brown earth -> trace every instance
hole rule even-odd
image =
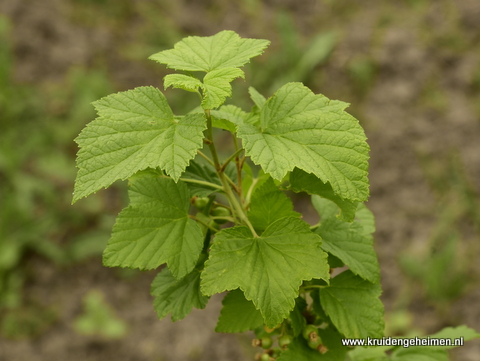
[[[470,262],[468,287],[463,295],[448,305],[445,317],[409,283],[398,263],[399,255],[406,250],[419,254],[427,247],[444,208],[456,206],[433,191],[423,160],[432,166],[446,164],[450,153],[455,151],[477,193],[480,185],[480,125],[478,101],[480,93],[472,81],[480,68],[480,5],[476,0],[440,1],[418,1],[416,7],[405,1],[364,1],[361,6],[345,7],[345,2],[295,1],[250,1],[250,8],[236,2],[183,0],[174,3],[156,2],[180,31],[189,34],[208,35],[225,28],[237,31],[244,36],[272,39],[273,48],[278,37],[273,26],[275,9],[281,8],[292,14],[303,37],[331,28],[340,29],[343,37],[327,65],[313,74],[322,78],[321,88],[314,91],[354,103],[352,110],[365,127],[371,149],[371,195],[368,205],[376,215],[377,229],[375,237],[382,273],[383,299],[388,313],[403,304],[413,316],[413,326],[428,333],[435,332],[445,326],[464,324],[480,330],[479,262]],[[212,297],[205,311],[195,310],[183,321],[172,323],[169,318],[159,321],[153,311],[148,287],[155,274],[150,272],[124,280],[116,270],[103,268],[99,258],[61,269],[35,256],[28,259],[29,278],[25,291],[32,299],[55,308],[59,319],[40,336],[22,341],[0,339],[0,361],[83,360],[155,361],[166,360],[248,360],[253,356],[247,337],[212,333],[220,307],[221,297]],[[15,78],[21,83],[40,83],[60,81],[72,65],[92,66],[99,58],[106,63],[113,80],[121,89],[150,84],[160,86],[154,71],[143,63],[119,56],[119,43],[134,38],[148,20],[140,10],[142,1],[128,3],[130,14],[122,20],[125,27],[119,30],[104,18],[105,22],[78,20],[70,2],[60,0],[26,1],[0,0],[0,10],[12,20],[16,67]],[[72,322],[81,312],[81,299],[92,288],[104,293],[108,302],[129,325],[129,334],[124,338],[116,341],[80,336],[72,329]],[[374,61],[377,75],[362,93],[351,89],[351,80],[345,69],[356,56],[368,56]],[[461,223],[462,249],[472,259],[478,256],[478,236],[474,225]],[[474,341],[456,351],[455,360],[475,361],[480,359],[480,342]]]

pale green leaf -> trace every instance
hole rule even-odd
[[[252,302],[247,300],[241,290],[237,289],[238,290],[231,291],[226,295],[222,302],[223,305],[217,325],[215,329],[216,332],[237,333],[255,329],[263,325],[263,318],[260,312],[257,310]]]
[[[308,224],[297,218],[289,217],[280,219],[269,226],[260,237],[254,237],[247,227],[236,227],[223,230],[218,233],[212,246],[209,259],[205,264],[205,269],[202,275],[202,293],[209,295],[238,288],[244,292],[246,298],[253,301],[254,305],[262,314],[266,324],[270,327],[274,327],[289,315],[294,306],[300,285],[305,280],[309,280],[313,278],[329,279],[329,268],[326,260],[327,254],[322,251],[320,247],[321,240],[319,236],[311,232]]]
[[[83,298],[84,308],[84,313],[82,314],[74,320],[72,326],[79,334],[94,337],[100,337],[108,339],[121,339],[127,334],[128,330],[126,322],[118,317],[113,311],[109,304],[105,300],[102,294],[97,291],[91,291]]]
[[[315,232],[319,234],[322,238],[322,248],[337,257],[347,265],[353,273],[373,283],[378,283],[380,279],[380,272],[377,257],[373,245],[373,237],[364,235],[362,226],[357,222],[350,223],[341,221],[335,218],[328,218],[322,222]]]
[[[338,206],[333,202],[316,195],[313,195],[311,198],[312,204],[318,213],[320,217],[320,221],[322,221],[329,218],[336,218],[337,214],[338,214],[339,210]]]
[[[225,68],[240,67],[249,62],[250,58],[260,55],[270,43],[268,40],[242,38],[233,31],[222,31],[212,36],[206,37],[191,36],[186,38],[175,44],[173,49],[162,51],[149,57],[149,59],[168,65],[167,67],[179,70],[196,71],[203,71],[208,72],[217,69]]]
[[[197,150],[203,146],[203,132],[206,127],[206,121],[203,114],[191,114],[176,120],[164,96],[158,89],[151,87],[141,87],[129,91],[113,94],[94,102],[99,117],[87,125],[76,140],[80,148],[77,160],[78,171],[73,202],[111,184],[116,180],[128,178],[140,170],[159,167],[177,181],[191,160],[195,157]]]
[[[164,77],[164,87],[165,89],[171,86],[174,88],[179,88],[191,92],[198,92],[198,89],[203,85],[201,81],[195,77],[181,74],[169,74]]]
[[[284,217],[300,217],[301,215],[293,210],[293,203],[275,184],[272,178],[269,177],[267,181],[261,186],[256,188],[251,198],[250,210],[248,213],[248,217],[252,225],[257,231],[261,232],[274,222]]]
[[[244,78],[244,72],[238,68],[222,68],[211,71],[205,75],[203,82],[204,98],[201,105],[205,109],[213,109],[218,107],[224,103],[226,98],[232,96],[232,88],[230,82],[239,77]]]
[[[353,201],[365,201],[369,196],[368,169],[369,147],[363,130],[356,119],[344,111],[348,104],[338,101],[332,101],[322,95],[316,95],[300,83],[288,83],[277,91],[272,97],[268,99],[260,114],[260,129],[253,125],[245,124],[239,126],[238,135],[243,141],[244,147],[254,163],[258,164],[275,179],[280,180],[296,167],[316,176],[326,183],[330,183],[334,192],[341,198]]]
[[[214,118],[212,124],[215,127],[227,130],[232,133],[236,133],[236,125],[243,123],[247,115],[242,109],[233,105],[224,105],[217,110],[212,110],[211,114]]]
[[[323,238],[322,248],[326,251],[340,259],[344,264],[348,265],[352,272],[373,283],[378,283],[380,278],[380,271],[376,253],[373,247],[373,239],[370,232],[373,220],[373,214],[362,204],[358,204],[358,213],[354,217],[359,220],[349,223],[341,221],[335,216],[339,209],[337,205],[331,201],[317,196],[312,196],[312,203],[319,214],[321,219],[321,224],[315,231]],[[367,230],[363,228],[362,224],[366,224]]]
[[[335,194],[330,184],[323,182],[313,174],[307,173],[297,168],[295,168],[290,175],[290,179],[291,189],[295,192],[305,192],[312,195],[318,195],[334,202],[339,208],[339,213],[338,218],[344,221],[350,222],[353,221],[357,207],[358,202],[343,199]]]
[[[195,269],[184,277],[178,280],[174,277],[168,268],[164,268],[161,272],[157,274],[151,285],[151,295],[155,297],[154,302],[154,308],[160,320],[170,313],[173,322],[177,321],[182,319],[190,313],[193,307],[200,309],[204,309],[208,301],[208,297],[201,294],[200,289],[200,270]]]
[[[121,267],[138,268],[144,270],[155,269],[165,262],[176,279],[183,277],[192,271],[198,259],[203,246],[203,237],[201,229],[196,222],[189,218],[190,195],[187,187],[183,182],[175,183],[173,179],[143,175],[131,180],[129,189],[130,205],[120,213],[113,228],[113,233],[104,252],[104,265],[111,267]]]
[[[255,105],[260,109],[265,105],[266,99],[263,95],[258,92],[254,87],[249,87],[248,90],[250,96]]]
[[[430,338],[446,339],[447,338],[451,339],[453,344],[455,343],[455,339],[463,338],[463,341],[467,341],[480,338],[480,333],[473,329],[465,325],[463,325],[456,327],[447,327],[436,333],[430,336]],[[428,346],[430,350],[434,348],[437,349],[451,349],[457,346]]]
[[[383,305],[379,298],[381,291],[380,285],[370,283],[355,275],[350,271],[346,271],[331,279],[330,285],[321,289],[320,295],[321,305],[336,327],[346,338],[382,338],[384,330],[384,310]]]
[[[375,219],[373,213],[369,210],[365,204],[361,203],[359,204],[358,205],[357,210],[355,216],[355,221],[362,225],[364,234],[368,236],[370,236],[374,233],[376,229],[375,224]]]

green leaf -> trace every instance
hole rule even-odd
[[[348,352],[348,360],[353,361],[388,361],[389,359],[384,352],[392,348],[392,346],[380,346],[378,347],[356,347],[352,351]]]
[[[391,361],[449,361],[448,353],[446,351],[429,349],[427,348],[403,348],[395,350],[391,357]]]
[[[337,213],[338,215],[339,210],[338,206],[334,203],[333,202],[323,198],[316,195],[313,195],[311,198],[312,204],[317,212],[318,212],[321,221],[322,221],[329,218],[337,218]]]
[[[203,114],[191,114],[176,120],[164,96],[158,89],[151,87],[141,87],[128,91],[110,95],[93,103],[98,113],[99,117],[87,125],[76,140],[80,148],[77,159],[78,173],[76,180],[73,202],[111,184],[116,180],[128,178],[140,170],[159,167],[176,180],[180,177],[191,159],[195,157],[197,150],[203,146],[203,132],[206,127],[206,121]]]
[[[470,328],[465,325],[462,325],[457,327],[449,327],[445,328],[438,332],[428,337],[432,338],[443,339],[448,338],[452,340],[452,346],[428,346],[428,349],[436,349],[441,350],[452,349],[458,346],[453,346],[455,339],[463,338],[463,341],[467,341],[480,338],[480,333],[471,328]]]
[[[96,291],[91,291],[83,298],[84,309],[84,313],[75,319],[73,323],[74,329],[80,334],[113,339],[119,339],[125,336],[128,330],[127,324],[115,314],[109,304],[105,300],[103,295]]]
[[[199,163],[194,160],[192,160],[183,175],[184,178],[207,182],[215,184],[221,186],[221,184],[214,168],[208,165],[203,165]],[[206,197],[219,189],[211,187],[206,185],[188,182],[185,182],[188,187],[190,191],[190,195],[193,196]]]
[[[279,357],[275,360],[280,361],[323,361],[324,359],[321,353],[316,350],[311,349],[308,345],[306,341],[301,337],[297,337],[288,345],[288,349],[281,353]],[[341,361],[340,359],[335,361]]]
[[[380,285],[373,284],[355,275],[350,271],[346,271],[331,279],[330,286],[323,288],[320,293],[320,299],[323,308],[338,330],[348,338],[382,338],[384,330],[384,319],[383,321],[384,310],[383,305],[379,299],[381,293],[381,289]]]
[[[369,210],[365,204],[359,204],[355,215],[355,219],[358,223],[362,225],[364,234],[368,236],[370,236],[374,233],[376,229],[375,224],[375,219],[373,213]]]
[[[249,330],[253,330],[263,325],[263,318],[260,312],[257,310],[252,302],[247,300],[241,290],[237,289],[228,293],[224,298],[222,302],[223,306],[215,331],[218,332],[235,333],[244,332]]]
[[[171,86],[174,88],[179,88],[191,92],[198,92],[198,89],[202,87],[203,85],[201,81],[195,77],[181,74],[169,74],[164,77],[164,88],[166,89]]]
[[[200,291],[200,270],[195,269],[184,277],[178,280],[174,277],[168,268],[164,268],[155,278],[151,286],[151,295],[155,297],[154,302],[154,308],[160,320],[171,312],[171,318],[173,322],[177,321],[182,319],[190,313],[193,307],[200,309],[204,309],[208,301],[208,297],[204,296]]]
[[[373,247],[373,239],[370,233],[372,229],[373,215],[363,204],[358,205],[359,213],[355,215],[355,219],[359,219],[367,228],[367,232],[359,221],[354,221],[350,223],[340,221],[335,215],[338,211],[338,207],[332,201],[315,196],[312,196],[312,202],[314,206],[319,213],[321,218],[321,224],[315,231],[323,238],[322,248],[326,251],[340,259],[344,264],[348,265],[352,272],[373,283],[378,283],[380,279],[380,271],[376,253]]]
[[[295,306],[291,313],[290,312],[291,327],[292,325],[293,334],[295,337],[299,335],[302,331],[306,325],[306,321],[304,315],[303,317],[303,312],[307,306],[307,304],[304,298],[300,297],[298,297],[295,301]]]
[[[260,109],[264,106],[266,102],[266,98],[261,94],[253,87],[249,87],[248,90],[250,96],[255,105]]]
[[[329,350],[323,355],[319,351],[311,349],[308,345],[307,341],[301,336],[294,339],[292,343],[288,345],[288,349],[282,353],[276,360],[281,361],[344,361],[346,356],[347,348],[341,344],[341,336],[333,327],[328,327],[326,330],[318,329],[318,333],[324,344]]]
[[[248,213],[248,217],[255,229],[260,232],[266,229],[269,225],[282,218],[287,217],[300,217],[301,215],[293,210],[293,206],[292,202],[275,184],[272,178],[269,177],[266,182],[255,190],[252,196],[250,210]]]
[[[129,189],[130,205],[120,213],[113,228],[113,233],[104,252],[104,265],[111,267],[121,267],[138,268],[143,270],[154,269],[166,262],[173,275],[177,278],[183,277],[192,271],[198,259],[203,246],[203,237],[201,229],[196,222],[189,218],[190,195],[187,187],[183,182],[175,183],[173,179],[142,175],[131,180]]]
[[[334,218],[328,218],[322,222],[320,227],[315,230],[322,238],[322,248],[337,257],[347,265],[353,273],[373,283],[378,283],[380,279],[380,270],[376,254],[373,245],[373,237],[364,235],[362,226],[357,222],[347,223]]]
[[[312,174],[307,173],[297,168],[295,168],[290,175],[290,179],[291,189],[295,192],[305,192],[312,195],[318,195],[332,201],[340,208],[340,212],[338,218],[344,221],[350,222],[353,221],[357,207],[358,202],[354,202],[342,199],[342,198],[335,194],[330,184],[322,182],[319,178]]]
[[[179,70],[196,71],[203,71],[208,72],[216,69],[227,68],[240,67],[248,63],[250,58],[257,56],[263,53],[264,49],[271,43],[267,40],[251,39],[242,38],[233,31],[221,31],[215,35],[207,37],[190,36],[175,44],[173,49],[162,51],[149,57],[149,59],[168,65],[167,67]]]
[[[205,263],[205,270],[202,275],[202,292],[207,295],[240,288],[248,300],[252,300],[256,308],[260,310],[268,327],[274,327],[289,315],[294,306],[300,285],[305,280],[316,278],[329,279],[329,268],[326,260],[327,254],[320,250],[320,237],[311,232],[308,224],[297,218],[289,217],[280,219],[269,226],[263,233],[261,237],[254,237],[247,227],[236,227],[223,230],[218,233],[212,246],[209,260]]]
[[[213,109],[218,107],[224,103],[227,97],[231,97],[232,93],[232,88],[230,82],[239,77],[244,78],[244,72],[238,68],[222,68],[211,71],[205,75],[204,79],[203,89],[204,91],[204,98],[201,105],[205,109]]]
[[[232,133],[236,133],[236,125],[243,123],[247,115],[242,109],[233,105],[224,105],[217,110],[212,110],[211,114],[214,118],[212,124],[215,127],[227,130]]]
[[[278,180],[282,180],[287,173],[296,167],[314,175],[321,179],[323,183],[330,183],[334,192],[341,198],[353,201],[365,201],[369,196],[368,169],[369,147],[363,130],[356,119],[344,111],[348,104],[338,101],[332,101],[322,95],[316,95],[300,83],[288,83],[277,91],[272,97],[268,99],[260,114],[260,129],[250,124],[239,125],[238,135],[243,141],[246,152],[256,164],[261,165],[264,170]]]

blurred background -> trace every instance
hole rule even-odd
[[[75,175],[76,134],[95,116],[91,102],[110,93],[148,84],[163,89],[162,79],[169,71],[146,58],[189,35],[210,36],[223,29],[236,30],[242,37],[263,38],[273,41],[265,54],[246,66],[247,80],[233,82],[238,105],[249,111],[251,105],[246,90],[250,84],[267,97],[286,81],[302,81],[316,92],[351,103],[350,112],[361,121],[371,145],[371,195],[368,205],[376,215],[375,245],[381,265],[388,335],[426,335],[445,327],[465,324],[480,331],[480,89],[480,2],[476,0],[300,0],[67,0],[0,0],[0,361],[82,360],[155,361],[251,360],[255,351],[250,345],[250,335],[230,335],[213,333],[222,297],[213,297],[204,311],[195,310],[186,319],[173,324],[169,318],[159,321],[154,312],[148,288],[156,273],[104,268],[100,259],[116,215],[127,202],[124,182],[70,205]],[[175,112],[179,114],[196,106],[196,98],[176,89],[165,93]],[[480,342],[474,341],[452,353],[453,360],[474,361],[480,360]]]

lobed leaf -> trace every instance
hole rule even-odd
[[[384,329],[384,322],[383,318],[384,310],[383,305],[379,298],[381,291],[380,285],[370,283],[355,275],[350,271],[346,271],[331,279],[329,286],[322,289],[320,293],[320,297],[321,305],[336,327],[346,338],[382,338]]]
[[[135,89],[107,96],[93,103],[98,113],[99,117],[87,125],[76,140],[80,148],[77,159],[77,165],[79,169],[76,180],[73,202],[79,199],[110,185],[116,180],[123,180],[144,169],[160,167],[176,181],[187,167],[190,160],[194,158],[198,149],[203,146],[203,132],[206,128],[206,121],[203,114],[189,114],[179,120],[176,120],[164,96],[158,89],[151,87],[140,87]]]
[[[260,113],[260,129],[251,124],[241,124],[238,129],[238,137],[242,139],[247,155],[275,179],[282,180],[287,173],[296,167],[314,175],[326,183],[330,183],[334,192],[343,199],[354,201],[365,201],[369,195],[367,174],[368,168],[369,149],[364,132],[357,120],[343,110],[348,104],[337,101],[332,101],[322,95],[316,95],[300,83],[288,83],[267,100]]]
[[[289,315],[295,304],[295,299],[298,295],[298,289],[303,281],[315,278],[329,279],[329,268],[326,260],[327,256],[320,248],[320,237],[310,231],[308,224],[297,218],[288,217],[280,219],[269,226],[260,237],[254,237],[248,228],[243,226],[225,229],[217,233],[210,252],[210,258],[205,264],[205,269],[202,275],[201,289],[204,294],[211,295],[228,290],[239,288],[244,292],[246,299],[252,300],[256,308],[261,312],[267,326],[274,327]]]
[[[173,322],[177,321],[182,319],[190,313],[193,307],[200,309],[204,309],[207,303],[209,298],[203,295],[200,291],[200,271],[195,269],[184,277],[178,280],[174,277],[168,268],[164,268],[155,278],[151,286],[151,295],[155,297],[154,302],[154,308],[160,320],[170,313]]]
[[[260,55],[270,43],[268,40],[242,38],[233,31],[222,31],[214,35],[207,37],[189,36],[174,45],[174,49],[165,50],[148,57],[150,59],[166,65],[169,68],[180,70],[209,72],[216,69],[240,67],[249,62],[250,58]]]
[[[252,302],[247,300],[241,290],[238,289],[231,291],[224,297],[222,303],[223,307],[215,330],[216,332],[237,333],[255,329],[263,325],[263,318],[260,312],[257,310]]]
[[[187,187],[183,182],[175,183],[172,179],[143,175],[131,180],[129,189],[130,205],[120,213],[113,228],[113,233],[104,252],[103,261],[105,266],[137,268],[144,270],[153,269],[166,262],[175,278],[182,278],[192,271],[198,259],[203,246],[203,237],[201,229],[195,221],[189,218],[190,195]]]
[[[244,72],[238,68],[220,68],[212,71],[206,74],[202,88],[204,91],[204,97],[201,105],[205,109],[213,109],[222,105],[227,97],[231,97],[232,93],[232,88],[230,82],[239,77],[244,78]]]

